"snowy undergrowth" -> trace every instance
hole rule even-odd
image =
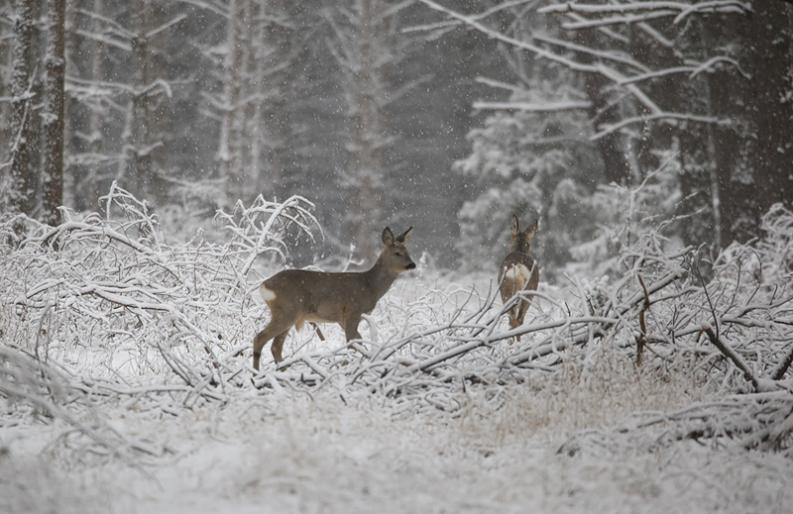
[[[313,399],[290,396],[273,400],[254,398],[220,407],[207,406],[158,420],[132,415],[127,428],[166,437],[177,454],[145,469],[151,478],[116,462],[80,463],[56,448],[42,454],[24,446],[45,440],[62,425],[26,427],[24,436],[10,429],[5,434],[20,438],[0,464],[3,512],[297,512],[478,512],[487,511],[522,512],[684,512],[713,510],[721,512],[783,512],[793,497],[789,484],[790,462],[782,456],[722,449],[717,451],[693,443],[650,451],[640,448],[601,455],[572,457],[556,452],[559,432],[587,423],[586,415],[569,425],[570,412],[548,412],[544,393],[527,396],[522,387],[508,392],[513,400],[489,417],[466,416],[446,421],[424,416],[391,418],[388,408],[379,404],[350,407],[327,393]],[[599,425],[605,414],[599,412],[593,420]],[[107,413],[123,423],[118,412]],[[532,416],[539,416],[544,422],[534,423]]]
[[[258,376],[250,368],[250,339],[267,321],[267,309],[250,292],[266,269],[260,255],[288,251],[287,227],[310,228],[311,220],[302,206],[260,203],[217,219],[230,236],[224,245],[197,238],[187,243],[169,243],[143,205],[118,191],[107,199],[116,216],[73,218],[55,229],[26,220],[27,239],[16,242],[15,220],[6,222],[2,266],[0,464],[0,511],[89,512],[344,511],[526,511],[774,511],[790,501],[789,404],[784,361],[790,350],[790,213],[776,212],[766,220],[768,237],[752,247],[734,246],[713,267],[713,279],[706,282],[690,254],[662,255],[651,236],[625,255],[623,278],[609,282],[573,277],[563,285],[542,284],[523,328],[509,332],[490,275],[462,275],[425,269],[400,278],[361,327],[364,340],[348,347],[339,328],[324,325],[325,343],[308,328],[287,338],[285,366],[267,362]],[[734,359],[706,339],[703,326],[718,327],[714,335],[750,369],[741,373]]]

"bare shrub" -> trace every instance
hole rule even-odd
[[[249,294],[254,265],[261,255],[282,258],[286,255],[286,235],[294,225],[305,231],[317,224],[307,209],[312,206],[298,196],[278,204],[258,198],[250,208],[238,203],[231,213],[218,213],[218,221],[229,234],[223,246],[199,239],[183,243],[171,243],[162,235],[156,215],[143,203],[115,185],[103,200],[104,212],[78,216],[64,210],[64,222],[54,228],[23,217],[0,223],[0,233],[7,234],[0,262],[2,319],[0,393],[10,399],[24,402],[72,424],[113,453],[130,449],[161,453],[107,429],[97,412],[89,413],[75,405],[89,406],[111,399],[157,396],[179,395],[179,399],[170,398],[178,405],[226,398],[227,383],[239,377],[241,368],[228,365],[250,330],[251,312],[260,310]],[[24,226],[24,238],[10,238],[20,223]],[[170,400],[161,406],[168,411]],[[86,423],[85,416],[96,418]]]

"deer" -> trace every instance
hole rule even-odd
[[[498,276],[500,293],[503,303],[507,303],[513,296],[527,290],[532,291],[536,290],[539,282],[539,271],[537,263],[531,255],[531,242],[535,235],[538,228],[538,220],[521,232],[518,217],[513,214],[511,222],[511,250],[502,262]],[[523,324],[524,317],[529,306],[530,300],[522,297],[508,310],[510,328],[516,328]]]
[[[258,371],[262,349],[269,340],[273,339],[271,353],[277,366],[281,361],[284,342],[291,327],[301,330],[304,322],[329,322],[338,323],[344,331],[347,342],[361,338],[358,328],[362,315],[370,313],[401,273],[417,268],[409,255],[406,245],[412,226],[398,236],[394,236],[390,228],[386,227],[382,233],[383,247],[374,265],[369,270],[358,272],[331,272],[291,269],[284,270],[263,281],[259,288],[262,297],[269,308],[271,315],[270,323],[253,338],[253,368]]]

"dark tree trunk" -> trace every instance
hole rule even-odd
[[[146,90],[150,84],[149,61],[149,43],[147,33],[149,26],[148,18],[150,6],[148,0],[137,0],[133,11],[135,35],[132,42],[132,48],[134,72],[133,84],[135,91],[132,106],[131,140],[133,145],[130,165],[132,190],[140,198],[145,199],[149,197],[149,191],[152,179],[152,162],[151,153],[153,149],[150,141],[151,119],[150,98],[151,92]]]
[[[614,83],[598,74],[588,72],[584,77],[584,90],[591,104],[589,115],[595,130],[604,125],[612,124],[621,120],[620,107],[620,102],[616,102],[607,91]],[[604,164],[604,176],[608,183],[626,184],[630,182],[631,172],[630,160],[627,154],[628,149],[624,137],[620,131],[614,131],[602,137],[597,140],[597,147]],[[597,48],[597,34],[591,30],[581,30],[576,35],[576,42],[586,47]],[[577,56],[579,61],[590,64],[596,60],[588,53]]]
[[[11,151],[11,207],[14,211],[29,214],[31,213],[34,205],[34,189],[31,171],[28,145],[29,141],[32,112],[32,101],[29,97],[33,80],[31,68],[31,49],[33,33],[33,14],[32,3],[27,0],[16,0],[15,5],[16,18],[14,28],[14,41],[12,83]]]
[[[772,2],[762,6],[757,5],[751,19],[750,38],[746,41],[752,48],[752,56],[746,63],[752,79],[746,91],[747,114],[756,130],[753,183],[755,191],[751,198],[745,198],[745,207],[756,223],[773,203],[781,202],[790,207],[793,203],[793,101],[790,97],[793,86],[793,7],[779,2]],[[756,236],[757,232],[753,230],[749,235]]]
[[[793,201],[793,102],[788,98],[793,85],[793,8],[780,2],[767,2],[761,7],[757,6],[751,15],[729,18],[710,26],[711,41],[737,40],[742,42],[740,62],[751,78],[745,78],[728,69],[718,71],[709,75],[708,86],[715,115],[733,120],[732,126],[713,127],[714,159],[722,195],[722,237],[725,245],[734,240],[745,241],[758,236],[760,219],[773,203],[781,202],[790,207]]]
[[[45,62],[46,66],[46,76],[44,90],[44,114],[43,119],[44,145],[43,166],[44,170],[43,193],[43,221],[53,225],[58,223],[60,217],[58,209],[63,203],[64,108],[64,83],[65,69],[64,46],[65,11],[65,0],[48,0],[48,39]]]

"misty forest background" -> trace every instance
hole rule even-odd
[[[415,246],[444,267],[491,268],[506,244],[509,214],[519,212],[526,222],[542,218],[536,251],[550,277],[561,264],[598,261],[617,250],[612,227],[632,216],[635,229],[660,228],[666,237],[712,250],[757,237],[759,220],[773,203],[793,200],[793,5],[784,1],[630,2],[570,5],[544,1],[457,2],[360,0],[348,1],[156,0],[3,1],[0,5],[0,205],[3,213],[23,213],[51,223],[58,222],[60,204],[77,211],[95,210],[114,181],[141,199],[174,231],[204,226],[219,207],[231,210],[238,199],[248,204],[259,194],[269,201],[299,194],[312,201],[326,236],[312,243],[306,238],[293,242],[290,263],[303,266],[325,256],[371,257],[382,225],[415,226]]]

